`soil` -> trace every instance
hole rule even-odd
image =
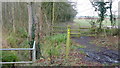
[[[85,48],[79,48],[79,50],[81,50],[85,52],[86,54],[86,55],[84,59],[91,61],[98,62],[102,64],[119,64],[120,63],[119,52],[119,51],[114,49],[117,49],[112,47],[112,46],[108,48],[109,47],[105,47],[98,45],[100,44],[97,45],[93,43],[90,42],[96,41],[96,38],[94,37],[86,36],[82,36],[78,38],[72,38],[73,42],[74,40],[75,42],[81,44],[79,45],[83,45],[87,47]],[[111,40],[107,40],[108,42],[112,42],[114,43],[111,44],[115,44],[115,42],[114,42],[110,39]],[[113,40],[116,41],[116,38],[114,38],[115,39]],[[103,39],[104,40],[102,37],[101,40]],[[102,41],[105,42],[106,42],[106,41]],[[110,36],[109,38],[111,38]],[[99,39],[100,41],[100,38]]]
[[[97,38],[92,42],[98,46],[105,47],[108,49],[117,50],[118,50],[118,36],[108,36],[105,38],[103,37]]]

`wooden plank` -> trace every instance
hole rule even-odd
[[[98,36],[96,34],[84,35],[86,34],[81,34],[81,36]],[[98,35],[101,36],[105,36],[103,35]]]
[[[95,34],[89,35],[83,35],[85,34],[82,35],[81,33],[81,36],[97,36]]]
[[[71,35],[71,37],[80,37],[80,35]]]
[[[57,26],[53,26],[53,28],[66,28],[68,27]]]
[[[55,31],[58,32],[67,32],[67,30],[53,30],[54,33]]]
[[[0,62],[0,64],[10,64],[21,63],[33,63],[33,61],[20,61],[18,62]]]
[[[59,33],[55,32],[57,33],[51,33],[54,34],[64,34],[66,33],[61,33],[63,32]]]
[[[80,29],[71,29],[71,31],[80,31]]]
[[[73,34],[82,34],[80,33],[70,33]]]
[[[6,48],[4,49],[0,49],[1,50],[33,50],[33,48]]]
[[[81,27],[78,29],[92,29],[90,28],[81,28]]]

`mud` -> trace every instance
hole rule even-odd
[[[109,64],[113,63],[111,64],[116,63],[120,63],[120,54],[119,56],[120,51],[110,50],[104,47],[96,46],[95,44],[89,43],[96,38],[92,37],[86,36],[82,36],[78,38],[73,37],[72,40],[80,44],[81,45],[83,45],[87,47],[85,48],[79,48],[79,50],[85,51],[83,52],[87,54],[86,55],[85,59],[91,61],[98,62],[104,64]]]

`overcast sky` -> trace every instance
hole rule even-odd
[[[77,3],[76,7],[77,13],[78,11],[77,17],[80,16],[97,16],[97,12],[94,11],[94,9],[91,4],[89,0],[71,0],[72,2],[76,2]],[[113,4],[112,9],[114,13],[118,14],[118,3],[120,0],[113,0]],[[107,11],[108,13],[110,12],[108,11]],[[106,1],[108,0],[103,0]]]

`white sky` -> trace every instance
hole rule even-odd
[[[77,4],[76,8],[77,12],[78,12],[77,17],[80,16],[97,16],[97,12],[94,11],[94,9],[91,4],[89,0],[70,0],[73,2],[77,2]],[[113,4],[112,9],[114,13],[115,11],[115,14],[118,14],[118,3],[120,0],[113,0]],[[108,1],[106,0],[105,0],[103,1]],[[109,12],[108,11],[108,13],[109,13]]]

